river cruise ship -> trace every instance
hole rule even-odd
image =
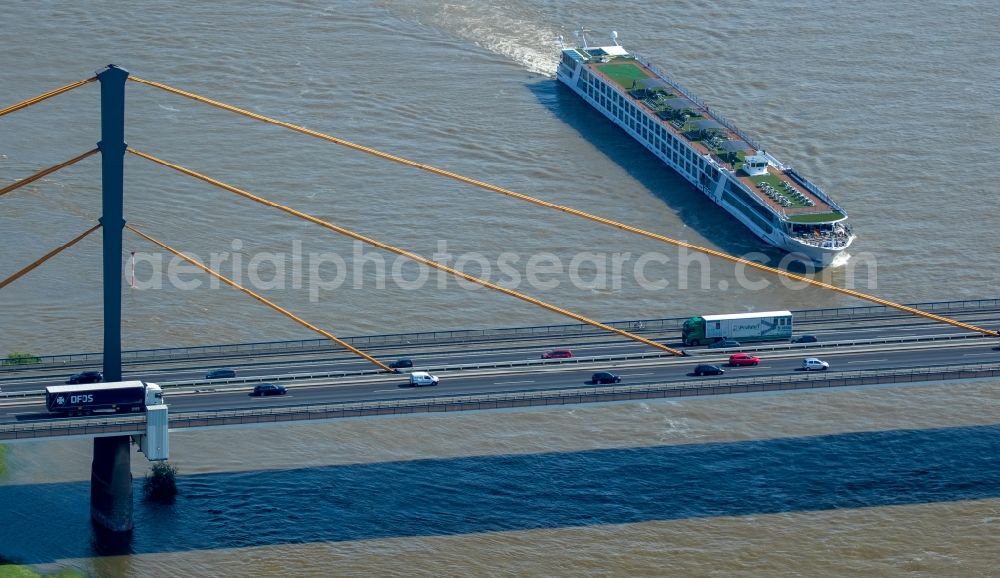
[[[618,44],[617,33],[612,32],[610,46],[588,46],[585,35],[580,34],[582,47],[562,49],[556,77],[595,108],[729,213],[767,244],[806,258],[821,267],[842,264],[847,258],[846,250],[855,239],[845,210],[817,186],[788,166],[781,163],[750,137],[641,55],[628,51]]]

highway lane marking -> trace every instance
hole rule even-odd
[[[874,360],[865,360],[847,361],[846,363],[865,363],[882,362],[886,362],[890,360],[886,359],[876,359]]]
[[[994,353],[967,353],[961,355],[966,356],[988,356],[995,357],[998,355]]]
[[[621,374],[620,377],[633,377],[646,376],[655,375],[655,373],[649,372],[651,373],[630,374]]]
[[[510,366],[492,367],[462,371],[463,376],[485,377],[490,375],[505,374],[555,373],[590,369],[604,369],[608,361],[595,362],[587,361],[579,363],[541,365],[537,364],[522,365],[515,363]],[[272,380],[295,379],[296,385],[315,386],[351,387],[389,381],[397,376],[379,375],[334,375],[308,376],[273,376]],[[843,350],[813,349],[776,350],[768,353],[769,357],[775,360],[789,360],[809,355],[835,356],[850,355],[872,355],[886,352],[885,344],[875,344],[875,348],[869,345],[867,350],[854,346],[844,346]],[[630,360],[611,360],[636,369],[656,367],[674,368],[701,363],[717,363],[726,361],[724,357],[718,359],[710,355],[698,355],[688,358],[676,358],[669,356]],[[213,393],[252,388],[252,383],[206,384],[196,380],[161,381],[161,385],[169,387],[169,395],[193,393]],[[973,342],[924,344],[914,345],[896,345],[891,349],[896,352],[935,349],[947,349],[983,347],[981,340]],[[452,369],[442,367],[438,369],[452,375]],[[194,388],[199,391],[192,391],[187,388]],[[619,369],[628,370],[625,366]]]
[[[509,385],[524,384],[528,384],[535,383],[535,381],[533,380],[527,380],[525,381],[521,381],[499,382],[494,382],[493,385]]]

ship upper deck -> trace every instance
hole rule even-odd
[[[711,158],[720,168],[733,174],[759,201],[794,223],[828,223],[843,220],[846,214],[813,186],[780,164],[767,163],[766,172],[758,170],[752,175],[745,169],[748,159],[761,156],[754,141],[725,118],[711,110],[709,106],[654,67],[619,46],[568,49],[563,51],[565,57],[583,64],[596,76],[617,87],[633,101],[650,112],[664,129],[688,144],[701,155]]]

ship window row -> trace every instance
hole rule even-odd
[[[611,110],[616,105],[620,107],[624,106],[624,100],[621,94],[613,91],[606,85],[583,83],[582,89],[588,96],[607,110]]]
[[[769,223],[762,218],[738,199],[727,192],[723,196],[726,201],[746,215],[759,227],[767,233],[770,234],[773,230]]]
[[[713,183],[718,177],[718,171],[710,166],[708,162],[687,146],[657,120],[649,117],[630,99],[623,98],[621,94],[612,90],[608,85],[586,71],[580,80],[585,80],[584,91],[598,104],[648,143],[653,143],[653,147],[675,164],[677,169],[693,175],[699,170],[704,171]]]
[[[714,186],[720,175],[719,170],[700,157],[694,154],[686,148],[679,152],[669,146],[661,139],[657,138],[650,140],[653,147],[675,170],[683,171],[692,176],[698,175],[700,185],[709,187]]]
[[[744,191],[739,188],[733,181],[728,181],[726,185],[727,192],[731,193],[735,197],[740,199],[742,203],[748,206],[765,219],[771,222],[775,222],[775,216],[758,202]]]
[[[624,104],[624,100],[621,94],[614,90],[609,84],[602,82],[599,78],[592,74],[588,70],[584,70],[581,74],[579,81],[587,94],[596,100],[599,95],[603,95],[620,106]]]
[[[649,142],[653,142],[654,135],[667,143],[676,150],[682,150],[690,154],[690,150],[681,146],[681,141],[656,121],[643,114],[630,102],[626,109],[619,94],[618,102],[619,106],[608,109],[612,115]],[[660,151],[665,153],[663,144],[657,147]],[[693,157],[688,156],[689,160]]]

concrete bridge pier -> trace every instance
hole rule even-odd
[[[133,530],[133,501],[132,478],[130,467],[130,455],[131,436],[114,436],[112,437],[95,437],[94,442],[91,482],[91,519],[101,527],[112,532],[129,532]]]

